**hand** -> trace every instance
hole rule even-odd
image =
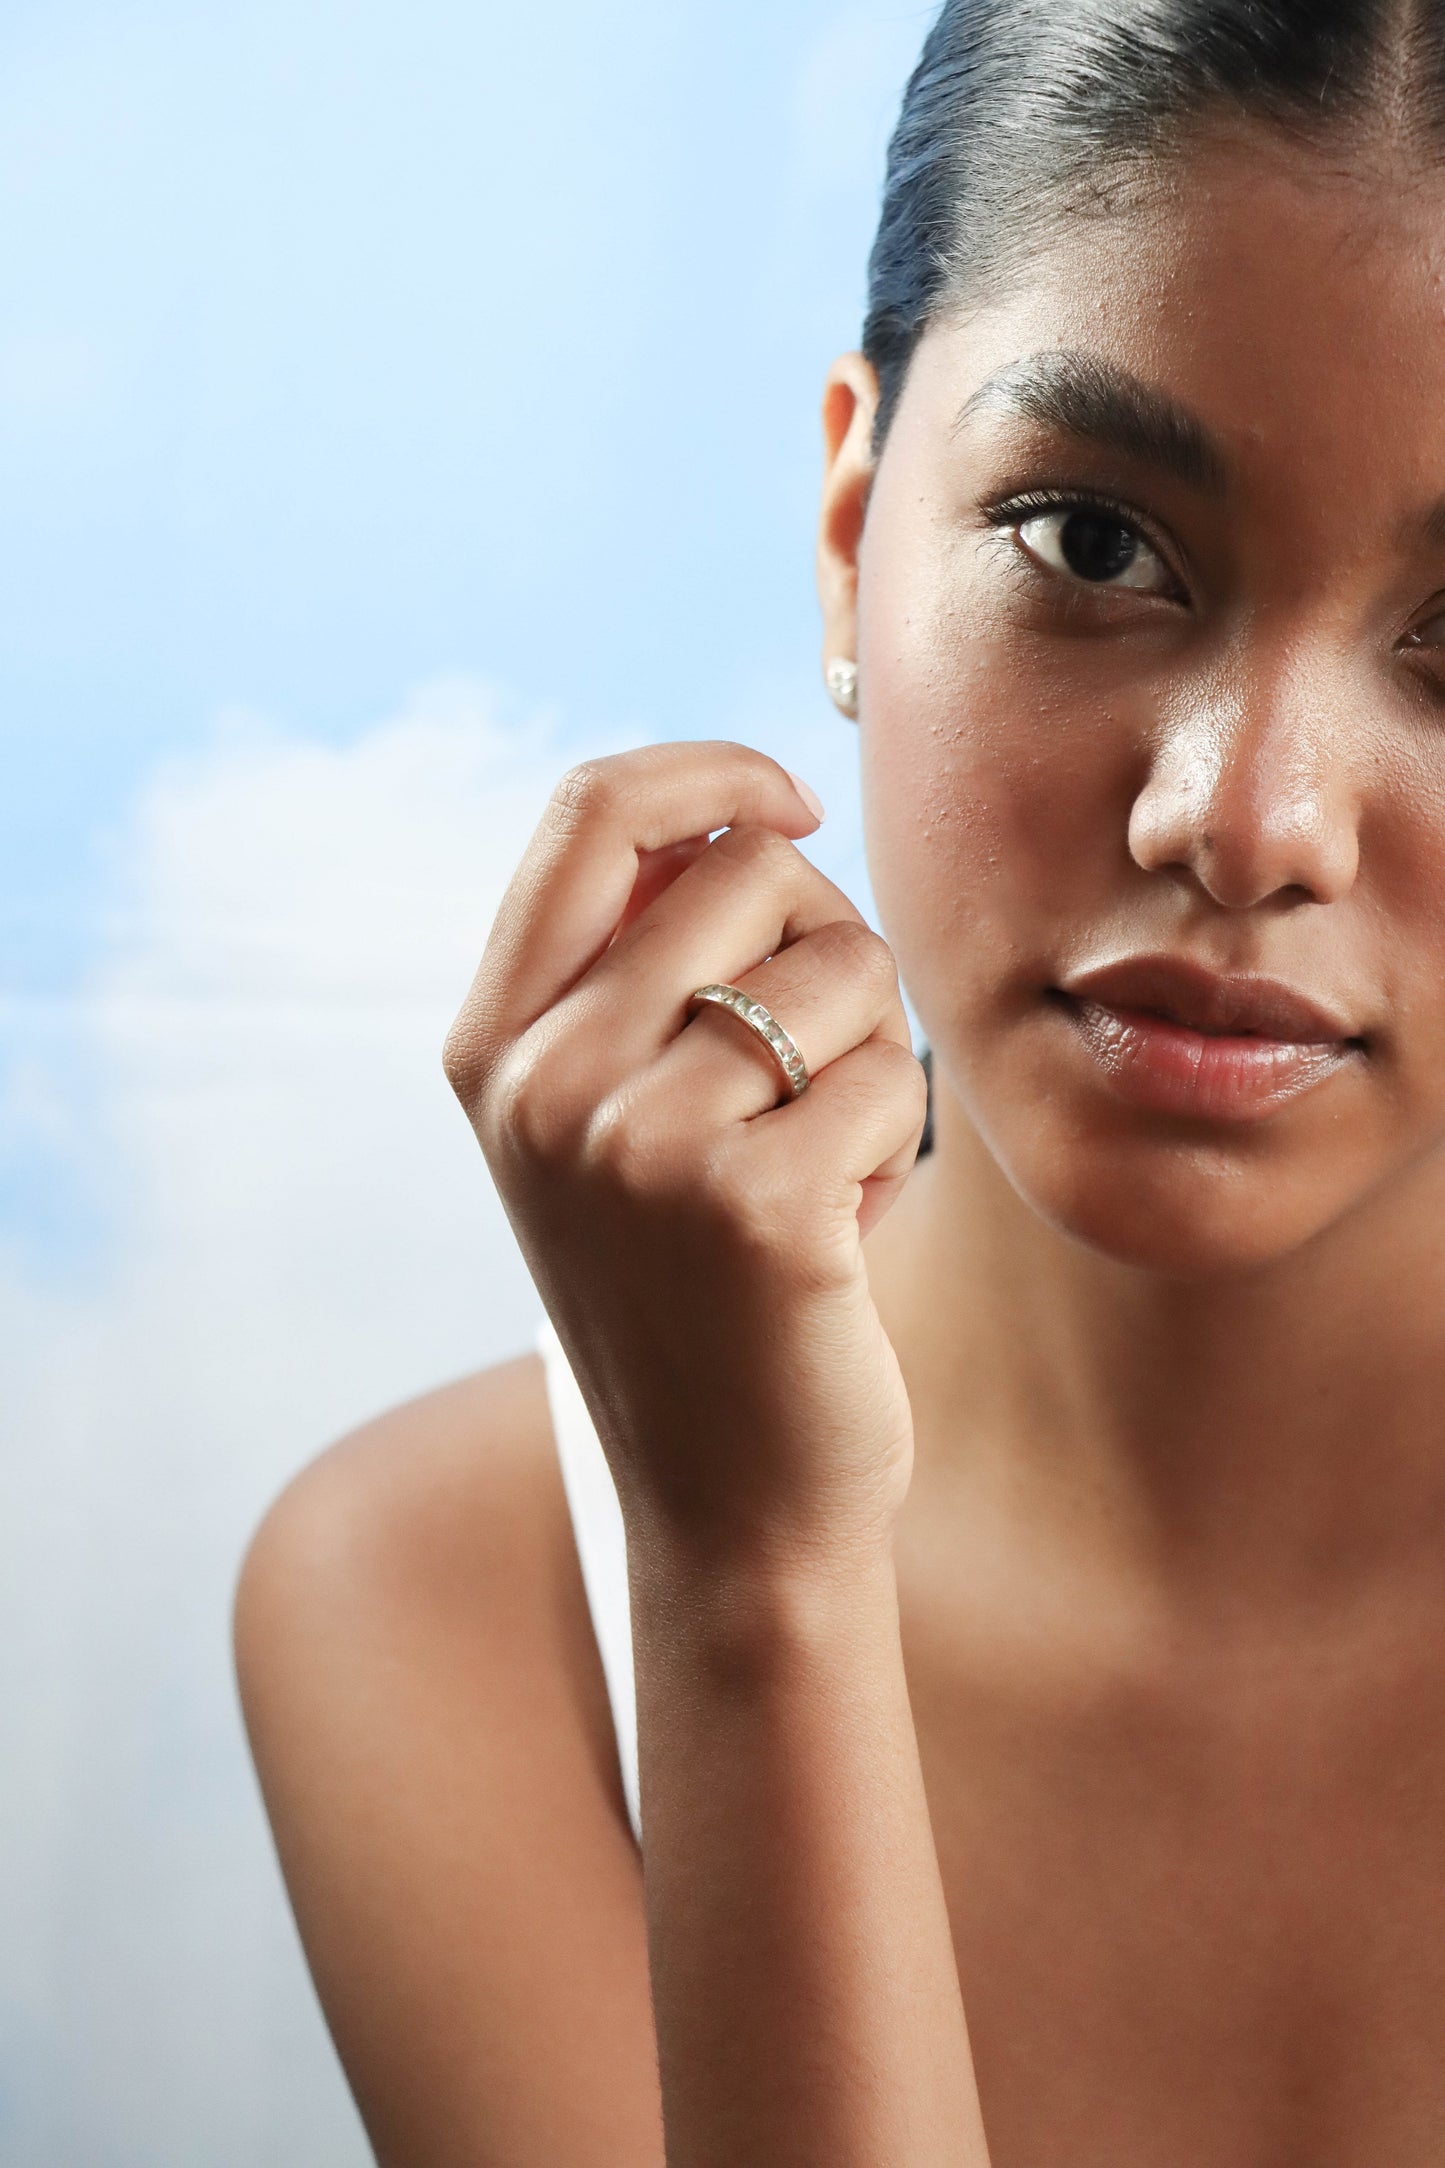
[[[888,1542],[912,1471],[912,1425],[902,1378],[868,1290],[861,1239],[894,1200],[915,1159],[926,1110],[926,1080],[912,1049],[892,954],[851,903],[794,845],[818,824],[781,765],[741,744],[670,743],[585,764],[562,779],[507,891],[444,1058],[597,1426],[629,1527],[716,1561],[828,1556]],[[687,1016],[692,990],[721,980],[761,999],[799,1044],[811,1074],[809,1090],[789,1101],[776,1060],[737,1017],[709,1006]]]

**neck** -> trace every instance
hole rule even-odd
[[[1445,1163],[1419,1165],[1297,1253],[1236,1279],[1189,1285],[1113,1261],[1051,1228],[1014,1192],[959,1105],[938,1093],[935,1148],[868,1243],[869,1281],[908,1382],[917,1439],[915,1488],[936,1524],[943,1501],[1050,1545],[1055,1557],[1210,1607],[1331,1603],[1412,1566],[1435,1573],[1445,1525]]]

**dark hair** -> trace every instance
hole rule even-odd
[[[927,1100],[925,1122],[918,1149],[918,1157],[924,1156],[932,1151],[934,1143],[934,1091],[933,1060],[931,1047],[925,1046],[919,1054],[919,1059],[924,1070],[927,1082]]]
[[[875,449],[881,451],[917,342],[941,309],[962,298],[982,298],[1061,215],[1124,201],[1130,178],[1179,145],[1190,123],[1207,117],[1267,121],[1315,145],[1342,126],[1375,124],[1405,140],[1431,136],[1445,124],[1445,0],[945,0],[908,86],[889,156],[880,223],[871,256],[863,349],[881,379]]]

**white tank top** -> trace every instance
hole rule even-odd
[[[615,1487],[593,1423],[550,1319],[544,1317],[535,1340],[543,1361],[555,1442],[594,1632],[606,1680],[616,1735],[623,1790],[634,1835],[641,1842],[635,1685],[624,1528]]]

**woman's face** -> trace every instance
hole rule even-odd
[[[882,922],[931,1045],[941,1088],[960,1099],[1017,1190],[1051,1223],[1112,1256],[1190,1278],[1257,1265],[1298,1246],[1391,1182],[1414,1181],[1445,1140],[1445,181],[1372,176],[1261,140],[1202,148],[1121,222],[1073,224],[1004,302],[936,324],[920,343],[876,474],[867,478],[868,375],[855,360],[834,373],[835,431],[821,557],[829,652],[858,655],[868,857]],[[1098,967],[1145,956],[1278,981],[1327,1010],[1348,1043],[1278,1054],[1148,1022],[1159,987],[1065,1001],[1066,984]],[[1186,987],[1174,1008],[1185,1024],[1239,1022]],[[1305,1035],[1267,1018],[1266,1039]]]

